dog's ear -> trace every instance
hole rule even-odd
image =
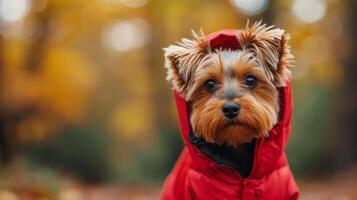
[[[191,89],[194,81],[194,74],[199,67],[207,60],[207,55],[209,50],[208,43],[202,38],[204,37],[193,32],[194,39],[190,40],[185,38],[183,39],[175,45],[171,45],[164,49],[165,53],[165,67],[167,70],[167,79],[172,83],[174,91],[175,90],[185,97],[186,100],[189,99],[190,87]]]
[[[289,68],[292,67],[293,57],[291,53],[290,47],[289,43],[290,37],[284,30],[276,28],[272,26],[267,26],[260,21],[254,24],[253,26],[249,27],[249,23],[244,30],[238,33],[238,39],[243,48],[253,52],[257,58],[259,63],[264,69],[267,75],[277,87],[285,86],[287,81],[291,79],[291,73]]]

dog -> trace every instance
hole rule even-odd
[[[161,199],[254,199],[258,197],[262,199],[298,199],[298,189],[288,166],[284,150],[290,130],[292,106],[291,93],[291,73],[290,69],[293,65],[293,57],[289,43],[290,37],[284,30],[258,22],[241,30],[225,30],[216,32],[207,36],[193,32],[193,39],[183,39],[178,43],[165,48],[165,67],[167,71],[167,79],[172,85],[175,94],[179,115],[182,135],[186,146],[175,167],[165,182]]]

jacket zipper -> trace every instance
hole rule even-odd
[[[241,175],[238,170],[237,170],[232,167],[228,166],[224,166],[224,167],[232,169],[238,176],[239,178],[240,179],[244,181],[245,180],[251,178],[251,177],[254,173],[255,172],[258,159],[258,155],[260,154],[260,150],[263,138],[261,138],[258,142],[256,146],[255,145],[255,150],[254,154],[253,163],[252,169],[248,176],[249,177],[243,178]]]
[[[246,179],[248,179],[255,173],[258,160],[258,156],[260,153],[261,146],[264,139],[265,138],[260,138],[262,139],[258,140],[258,142],[255,148],[253,163],[252,169],[250,173]]]
[[[242,180],[241,187],[239,195],[239,199],[242,200],[243,200],[243,191],[246,185],[246,180],[250,178],[254,174],[256,170],[256,166],[258,161],[258,156],[260,153],[261,146],[264,139],[265,138],[261,138],[258,142],[256,146],[255,145],[255,150],[254,154],[252,170],[251,171],[247,178],[243,178],[239,172],[239,171],[231,167],[227,166],[224,166],[231,169],[238,175],[239,179],[241,179]]]
[[[247,178],[243,178],[239,172],[239,171],[233,168],[234,167],[226,166],[222,166],[231,169],[234,171],[242,182],[241,185],[241,187],[239,195],[239,199],[242,200],[243,198],[243,191],[246,185],[246,180],[250,178],[255,172],[256,171],[256,167],[258,159],[258,156],[260,153],[261,146],[264,139],[265,138],[261,138],[258,142],[255,147],[255,151],[254,154],[252,170],[251,171]],[[206,157],[205,156],[199,153],[197,154],[204,157]]]
[[[239,198],[241,200],[243,200],[243,192],[245,185],[245,180],[243,180],[241,184],[241,186]]]

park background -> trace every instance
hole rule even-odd
[[[357,112],[357,59],[354,48],[357,44],[357,2],[352,0],[288,0],[284,1],[262,0],[103,0],[0,0],[0,200],[71,200],[158,199],[161,185],[175,162],[183,146],[179,132],[177,118],[170,86],[165,80],[165,71],[163,67],[163,48],[183,37],[190,37],[190,30],[202,30],[207,33],[226,28],[244,28],[248,18],[251,22],[258,20],[281,27],[291,34],[293,53],[296,57],[296,66],[293,70],[293,82],[295,107],[293,129],[287,152],[291,166],[301,189],[301,200],[329,199],[348,200],[357,199]]]

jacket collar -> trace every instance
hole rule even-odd
[[[188,139],[190,143],[197,147],[202,153],[211,159],[219,165],[226,166],[234,169],[239,171],[241,176],[244,178],[248,177],[251,172],[253,164],[256,141],[256,138],[252,142],[243,144],[239,149],[226,145],[220,145],[212,143],[207,143],[203,138],[195,136],[191,130],[191,132]]]

